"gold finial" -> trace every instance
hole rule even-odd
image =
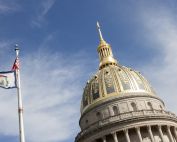
[[[100,40],[104,40],[102,34],[99,23],[97,20],[97,27],[99,34]]]
[[[97,50],[99,54],[100,62],[100,66],[99,64],[100,69],[104,67],[106,66],[104,65],[117,65],[117,63],[116,59],[114,59],[111,47],[103,38],[100,27],[99,22],[97,22],[97,28],[99,33],[100,41],[99,45],[97,49]]]

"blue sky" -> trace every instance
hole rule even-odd
[[[99,41],[98,34],[96,28],[96,21],[100,22],[101,27],[105,40],[111,44],[114,55],[122,65],[128,66],[141,72],[150,81],[158,96],[164,100],[168,109],[177,113],[177,109],[175,104],[177,99],[177,80],[176,76],[177,72],[177,24],[177,0],[111,0],[107,1],[99,0],[29,0],[0,0],[0,67],[2,71],[10,69],[15,58],[14,45],[18,43],[21,50],[20,54],[21,58],[21,71],[22,89],[25,111],[24,119],[25,123],[26,142],[73,142],[75,137],[80,130],[78,122],[80,115],[80,103],[81,97],[85,83],[98,69],[99,59],[96,51]],[[18,128],[17,105],[16,90],[6,90],[0,89],[0,141],[13,142],[18,142]]]

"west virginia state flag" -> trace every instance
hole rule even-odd
[[[6,72],[0,72],[0,87],[7,89],[16,88],[17,87],[16,82],[16,75],[15,71],[8,71]]]

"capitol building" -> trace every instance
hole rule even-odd
[[[99,32],[100,41],[99,45],[97,49],[99,56],[100,63],[99,64],[99,69],[96,74],[89,79],[85,86],[81,103],[81,115],[79,123],[81,130],[75,138],[75,142],[177,142],[177,116],[173,113],[167,110],[166,110],[164,102],[158,97],[150,84],[144,76],[139,72],[128,67],[123,66],[114,58],[111,47],[104,39],[101,32],[99,24],[97,23],[98,32]]]

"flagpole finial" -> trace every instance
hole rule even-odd
[[[18,57],[20,49],[19,48],[18,44],[15,44],[15,48],[16,56]]]

